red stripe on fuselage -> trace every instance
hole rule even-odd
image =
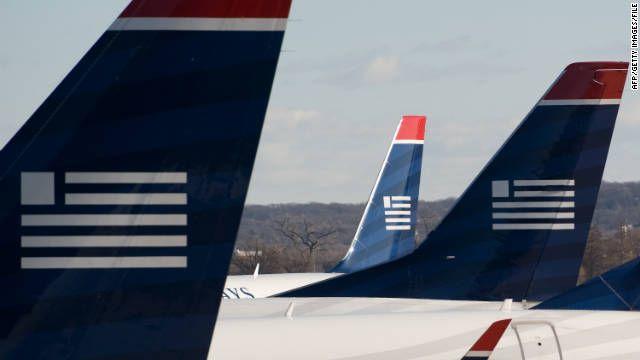
[[[287,18],[288,16],[292,0],[133,0],[122,13],[119,17],[171,17],[194,18]]]
[[[397,133],[395,140],[424,140],[425,136],[426,116],[403,116],[400,127]]]
[[[493,351],[510,323],[512,319],[506,319],[504,320],[496,321],[488,328],[472,347],[469,351]]]
[[[610,99],[620,99],[622,95],[627,73],[628,63],[624,62],[583,62],[570,64],[553,86],[543,98],[545,100]]]

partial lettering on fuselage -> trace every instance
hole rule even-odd
[[[255,297],[248,288],[244,287],[240,287],[238,288],[224,288],[222,295],[223,298],[228,299],[254,299]]]

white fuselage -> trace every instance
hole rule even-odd
[[[284,274],[261,274],[256,276],[250,275],[231,275],[227,277],[222,296],[225,299],[242,299],[263,298],[267,297],[305,286],[342,275],[341,273],[288,273]]]
[[[502,303],[461,301],[358,298],[312,298],[308,299],[275,298],[269,299],[222,301],[211,350],[216,360],[237,359],[460,359],[479,337],[494,321],[510,318],[514,320],[490,359],[521,359],[523,350],[527,359],[560,359],[558,341],[564,359],[640,359],[640,312],[525,310],[516,303],[511,310],[501,310]],[[521,349],[513,325],[517,328],[523,345]],[[557,342],[553,330],[558,333]]]

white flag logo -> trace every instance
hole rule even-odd
[[[68,172],[64,174],[64,182],[58,190],[65,196],[57,202],[54,172],[22,172],[21,177],[21,245],[23,249],[40,248],[42,256],[21,256],[21,268],[26,269],[97,269],[120,268],[187,268],[187,257],[179,255],[176,250],[187,246],[187,216],[186,212],[187,196],[185,192],[168,192],[177,184],[187,184],[187,174],[183,172]],[[169,249],[169,256],[112,256],[108,257],[90,256],[74,256],[66,257],[54,256],[56,249],[71,249],[75,248],[140,248]],[[136,213],[113,213],[113,206],[135,205]],[[94,231],[96,227],[109,229],[108,236]],[[154,191],[131,191],[149,185]],[[130,235],[132,228],[142,230]],[[172,211],[157,206],[168,206]],[[83,187],[94,191],[82,191]],[[105,206],[111,206],[111,210],[105,210]]]
[[[557,180],[500,180],[492,182],[493,211],[492,216],[493,220],[492,225],[493,230],[574,230],[575,226],[575,179],[559,179]]]
[[[385,216],[386,230],[400,230],[404,231],[411,230],[411,196],[384,196],[383,199],[385,211]]]

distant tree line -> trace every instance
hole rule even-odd
[[[263,273],[305,272],[312,271],[328,271],[345,255],[366,204],[309,203],[303,204],[250,205],[245,208],[236,245],[237,249],[245,250],[234,255],[230,272],[234,274],[251,274],[259,262]],[[640,255],[640,221],[640,182],[613,183],[605,182],[601,188],[581,269],[581,282]],[[420,201],[418,205],[418,223],[416,229],[416,238],[422,241],[430,231],[434,229],[454,204],[455,198],[436,201]]]

